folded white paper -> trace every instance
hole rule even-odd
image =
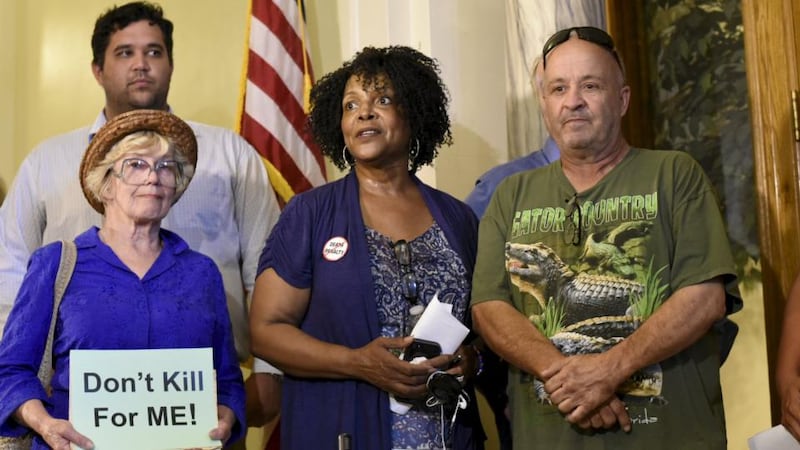
[[[428,305],[411,333],[412,337],[433,341],[439,343],[444,354],[453,354],[457,349],[469,332],[468,328],[452,315],[452,305],[440,302],[436,294]]]
[[[440,345],[443,354],[453,354],[457,349],[469,332],[468,328],[452,315],[452,305],[439,302],[437,293],[426,307],[419,320],[411,332],[412,337],[436,342]],[[390,409],[397,414],[404,414],[411,408],[410,404],[399,402],[392,396],[390,396]]]
[[[783,425],[779,425],[754,435],[748,440],[749,450],[800,450],[800,443],[785,429]]]

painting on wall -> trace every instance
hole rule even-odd
[[[740,281],[748,283],[761,281],[757,262],[759,253],[755,200],[752,140],[745,68],[742,15],[739,2],[732,0],[656,0],[645,4],[649,55],[656,142],[656,147],[685,150],[700,162],[718,192],[740,275]]]
[[[740,326],[729,360],[720,368],[730,450],[747,449],[746,438],[770,426],[769,387],[766,352],[764,312],[759,256],[759,248],[755,194],[755,175],[744,51],[742,12],[739,0],[654,0],[645,4],[647,40],[656,148],[669,148],[687,151],[702,165],[719,195],[739,277],[739,287],[744,299],[744,309],[730,317]]]

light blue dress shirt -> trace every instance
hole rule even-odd
[[[559,159],[560,153],[555,141],[548,137],[542,149],[500,165],[496,166],[485,173],[476,181],[476,185],[468,196],[465,201],[473,210],[478,218],[482,218],[486,208],[497,186],[502,180],[511,175],[520,172],[537,168],[548,164]]]

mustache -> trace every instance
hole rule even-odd
[[[154,82],[153,78],[150,77],[145,75],[138,75],[134,77],[130,79],[129,78],[128,85],[133,84],[139,82],[144,81],[148,83],[152,83]]]
[[[561,118],[561,122],[564,123],[574,120],[581,120],[590,121],[591,119],[590,115],[584,114],[575,114],[573,113]]]

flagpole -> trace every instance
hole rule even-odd
[[[252,15],[252,0],[247,2],[247,6],[244,45],[242,70],[240,76],[239,87],[239,91],[234,129],[237,134],[241,134],[242,116],[244,112],[244,104],[245,100],[249,65],[250,39]]]

